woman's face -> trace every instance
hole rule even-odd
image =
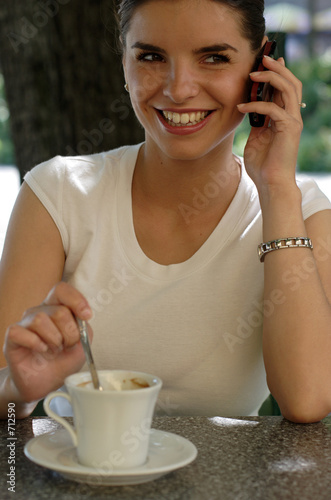
[[[152,145],[169,157],[176,159],[198,159],[211,152],[216,152],[227,144],[232,146],[233,132],[243,118],[236,105],[242,102],[247,102],[247,89],[249,77],[255,57],[250,48],[249,42],[240,32],[240,17],[220,3],[209,0],[160,0],[146,2],[134,11],[126,41],[126,48],[123,60],[126,80],[128,84],[133,108],[146,133],[146,145]]]

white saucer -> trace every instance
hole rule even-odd
[[[76,451],[69,434],[65,429],[59,429],[33,438],[25,445],[24,452],[29,459],[39,465],[60,473],[65,477],[74,481],[98,485],[123,485],[138,484],[154,480],[176,469],[186,466],[197,457],[197,449],[191,442],[184,438],[172,433],[152,429],[150,437],[148,456],[146,463],[140,467],[122,470],[105,471],[81,465],[77,459]]]

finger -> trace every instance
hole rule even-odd
[[[280,58],[276,60],[267,56],[263,57],[263,64],[265,68],[281,76],[286,80],[292,84],[296,90],[298,102],[301,102],[302,98],[302,82],[286,67],[284,58]]]
[[[51,306],[43,305],[38,307],[27,310],[20,323],[22,326],[38,335],[50,348],[63,346],[66,347],[70,347],[79,341],[79,331],[75,321],[69,309],[63,305],[57,306]]]
[[[62,304],[69,308],[73,313],[81,319],[87,320],[92,317],[92,311],[85,297],[75,288],[69,284],[64,282],[60,282],[53,288],[45,299],[44,304],[51,305],[58,305]]]
[[[285,61],[283,57],[280,57],[276,60],[285,67],[286,66]]]
[[[68,308],[64,306],[49,306],[51,310],[47,311],[49,315],[49,319],[57,329],[60,333],[62,337],[62,343],[65,348],[70,348],[76,345],[80,340],[80,334],[79,329],[76,318]],[[93,332],[89,324],[87,322],[88,332],[91,340],[93,336]]]
[[[269,83],[273,87],[275,92],[274,95],[275,96],[274,103],[281,107],[285,107],[286,111],[291,115],[297,118],[301,117],[301,115],[297,91],[294,85],[288,80],[279,74],[275,73],[271,71],[265,72],[255,72],[250,75],[253,82],[258,82]]]
[[[8,327],[6,334],[4,346],[4,352],[7,359],[7,354],[10,349],[21,347],[24,348],[42,353],[44,353],[48,350],[48,346],[37,334],[26,329],[22,326],[18,324],[15,324]]]
[[[282,99],[281,94],[281,93],[276,90],[274,92],[273,98],[272,100],[279,106],[283,108],[285,107],[285,105]],[[285,66],[285,61],[283,57],[279,57],[281,58],[278,58],[278,62],[283,66]]]
[[[267,102],[261,101],[259,102],[255,102],[242,104],[238,105],[239,111],[243,113],[251,113],[255,112],[262,115],[265,115],[271,120],[275,123],[278,122],[282,122],[284,127],[289,131],[295,132],[297,128],[300,133],[302,129],[302,120],[290,115],[287,111],[279,106],[272,102]]]

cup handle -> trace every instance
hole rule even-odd
[[[70,395],[62,391],[56,391],[47,395],[43,404],[46,414],[61,424],[69,432],[74,444],[77,448],[78,441],[76,432],[73,426],[68,423],[67,421],[52,410],[49,405],[52,399],[56,397],[62,397],[66,399],[71,403],[71,399]]]

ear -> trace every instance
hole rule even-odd
[[[261,45],[261,49],[265,44],[265,43],[269,41],[268,37],[266,34],[263,38]]]

